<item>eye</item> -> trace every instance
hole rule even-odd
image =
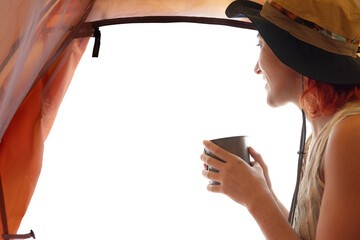
[[[261,42],[257,43],[259,44],[257,44],[255,45],[261,48],[263,47],[263,46]]]

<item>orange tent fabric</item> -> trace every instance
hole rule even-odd
[[[11,233],[15,233],[30,201],[33,192],[41,169],[41,164],[43,149],[43,144],[48,134],[52,124],[58,107],[71,79],[73,73],[81,57],[81,53],[85,50],[88,39],[76,39],[71,44],[58,60],[53,64],[45,75],[36,85],[20,106],[3,137],[3,141],[0,147],[0,166],[3,185],[9,231]]]
[[[91,36],[99,26],[118,23],[156,21],[184,21],[231,25],[236,25],[247,20],[228,20],[224,13],[227,6],[233,0],[80,0],[20,0],[14,1],[0,0],[0,29],[3,34],[0,41],[0,177],[2,185],[4,201],[0,200],[5,207],[1,212],[0,234],[15,234],[25,213],[35,188],[41,169],[44,143],[54,121],[62,99]],[[144,20],[144,17],[159,17],[166,18],[149,18]],[[263,4],[265,0],[255,0]]]

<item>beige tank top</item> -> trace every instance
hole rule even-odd
[[[323,157],[330,134],[335,125],[347,117],[360,114],[360,103],[347,103],[341,110],[336,113],[332,119],[322,130],[316,139],[313,142],[311,135],[307,141],[306,148],[307,155],[304,159],[300,185],[299,187],[298,202],[295,212],[295,216],[293,226],[294,229],[303,240],[316,240],[316,231],[319,215],[320,207],[324,190],[325,183],[321,172],[323,168]]]

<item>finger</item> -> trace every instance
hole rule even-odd
[[[264,168],[257,162],[251,162],[250,165],[251,167],[256,168],[260,168],[264,170]]]
[[[210,141],[206,140],[204,140],[203,143],[206,148],[210,150],[213,154],[226,162],[230,161],[234,159],[238,159],[239,158],[235,155],[229,152],[222,148]]]
[[[217,193],[221,193],[221,185],[214,185],[208,184],[207,186],[207,190],[211,192]]]
[[[262,168],[260,164],[258,162],[254,162],[252,167],[257,168]]]
[[[261,155],[262,154],[260,154],[253,149],[252,147],[248,147],[249,155],[250,153],[251,157],[255,160],[255,162],[259,163],[261,167],[266,168],[266,165]]]
[[[201,160],[205,162],[208,165],[214,168],[219,170],[223,168],[224,163],[212,157],[205,154],[202,154],[201,156]]]
[[[208,170],[208,166],[205,162],[204,165],[203,163],[204,169]]]
[[[219,182],[221,182],[221,177],[219,173],[207,170],[203,169],[205,170],[202,170],[202,175],[207,178],[214,181]]]

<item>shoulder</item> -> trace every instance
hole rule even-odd
[[[331,149],[337,151],[351,150],[355,150],[360,151],[360,113],[359,115],[355,115],[347,117],[335,125],[331,131],[328,142],[328,149]]]
[[[353,178],[357,178],[360,185],[360,115],[353,115],[355,116],[350,116],[342,120],[334,126],[330,134],[325,152],[324,153],[324,160],[323,164],[324,176],[326,182],[333,180],[340,184],[340,183],[347,184],[351,181],[356,180]]]
[[[359,129],[360,125],[360,113],[357,115],[348,116],[335,125],[332,131],[332,134],[338,133],[337,134],[344,132],[342,133],[348,133],[349,130],[354,130]]]
[[[325,153],[326,158],[328,161],[326,162],[341,161],[344,163],[351,160],[358,162],[360,167],[360,115],[354,115],[345,118],[335,125],[332,130],[329,137],[327,147]]]
[[[358,236],[360,233],[358,226],[360,225],[360,205],[358,204],[360,201],[360,187],[360,115],[354,115],[344,119],[334,126],[329,137],[323,160],[323,165],[325,185],[320,214],[317,236],[321,239],[348,239],[343,236]],[[340,216],[343,221],[338,221]]]

